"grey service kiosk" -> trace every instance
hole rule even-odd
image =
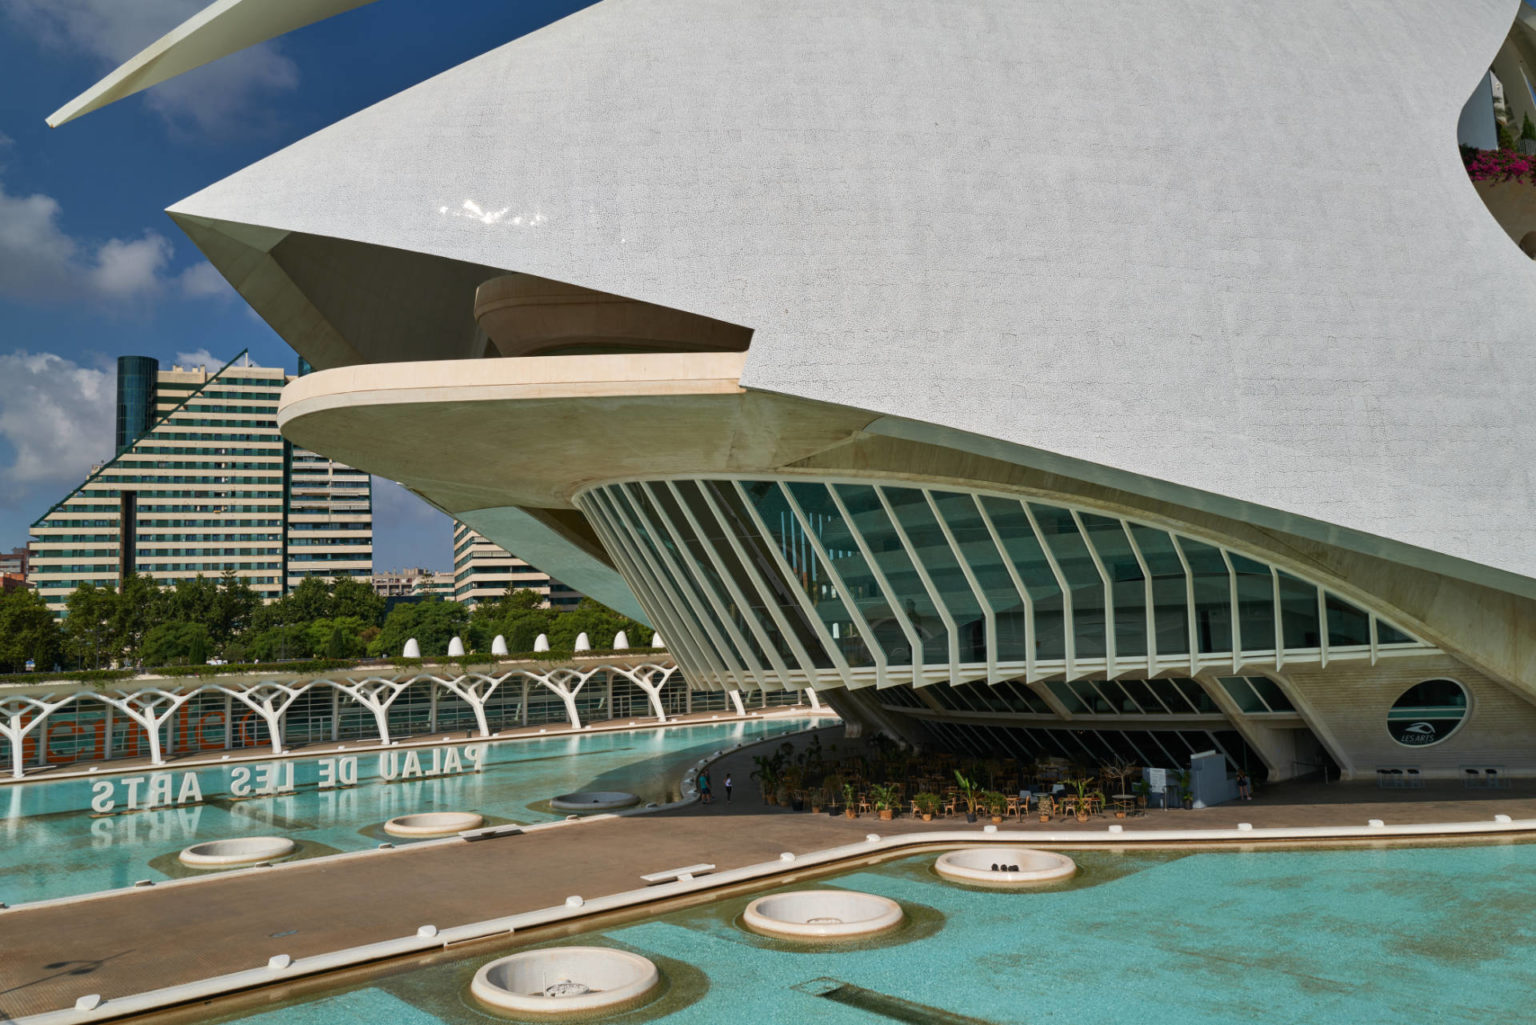
[[[1226,757],[1214,750],[1192,755],[1190,765],[1191,787],[1194,809],[1234,801],[1238,795],[1235,780],[1228,777]]]

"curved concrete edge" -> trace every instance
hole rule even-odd
[[[1025,847],[1003,847],[999,849],[990,846],[963,848],[942,853],[934,862],[934,869],[941,877],[954,881],[1006,888],[1023,888],[1066,880],[1075,875],[1077,870],[1075,862],[1064,854]],[[972,855],[981,855],[981,860],[1013,858],[1029,863],[1030,867],[1015,865],[1013,871],[999,871],[995,862],[990,869],[982,865],[970,865],[965,863]]]
[[[776,860],[517,914],[293,960],[278,967],[266,966],[121,997],[108,996],[93,1009],[62,1009],[16,1019],[16,1025],[77,1025],[145,1013],[288,980],[447,947],[461,943],[510,935],[522,930],[564,922],[785,875],[786,861]],[[1319,843],[1346,840],[1409,840],[1420,837],[1487,838],[1536,833],[1536,819],[1508,819],[1502,816],[1488,821],[1402,825],[1293,827],[1193,830],[1165,829],[1128,831],[1113,826],[1103,831],[1033,834],[992,831],[994,827],[882,836],[870,833],[864,841],[797,855],[792,864],[794,872],[911,850],[996,843],[1016,847],[1027,838],[1030,847],[1109,849],[1173,844],[1231,846],[1290,841]],[[600,815],[567,822],[545,823],[544,827],[571,825],[618,816]]]
[[[450,811],[446,812],[417,812],[391,818],[383,824],[383,831],[392,836],[403,838],[436,838],[456,836],[468,830],[478,829],[484,822],[484,816],[478,813]]]
[[[477,971],[470,985],[471,996],[494,1013],[508,1012],[539,1018],[599,1017],[619,1013],[625,1006],[639,1003],[661,983],[661,977],[655,962],[639,954],[617,948],[574,945],[549,947],[523,951],[488,962]],[[561,960],[567,968],[574,963],[584,972],[595,972],[598,977],[586,976],[586,981],[606,983],[602,988],[558,998],[509,986],[497,976],[529,968],[536,977],[542,972],[554,975]]]
[[[254,864],[289,857],[296,851],[296,844],[291,838],[276,836],[241,836],[194,843],[181,851],[177,858],[182,864],[196,868],[228,868]]]

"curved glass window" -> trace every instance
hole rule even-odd
[[[1468,694],[1461,684],[1451,679],[1431,679],[1410,687],[1394,704],[1387,715],[1388,731],[1394,741],[1406,747],[1426,747],[1447,739],[1465,720],[1468,710]]]
[[[744,674],[803,670],[810,678],[853,685],[988,681],[990,687],[1017,676],[1097,681],[1090,686],[1052,687],[1052,695],[1083,714],[1204,714],[1215,711],[1211,697],[1192,677],[1203,669],[1282,649],[1286,661],[1371,657],[1380,645],[1429,647],[1335,594],[1254,557],[1169,530],[1036,499],[892,482],[784,478],[627,482],[596,487],[577,498],[658,625],[672,624],[684,670],[729,687]],[[1236,691],[1245,709],[1288,712],[1283,695],[1256,676]]]

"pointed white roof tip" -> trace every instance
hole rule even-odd
[[[629,648],[629,642],[625,631],[621,630],[615,634],[612,646],[614,650],[624,650]]]
[[[408,639],[403,648],[402,657],[409,658],[421,658],[421,651],[417,639],[413,637]]]
[[[662,636],[659,632],[654,632],[651,647],[654,649],[665,649],[665,645]]]
[[[465,655],[465,648],[462,640],[459,636],[455,636],[450,640],[447,653],[449,657],[461,657]]]
[[[504,656],[509,654],[508,646],[504,635],[497,634],[492,643],[491,654]]]
[[[48,117],[47,122],[52,128],[211,62],[308,25],[367,4],[374,0],[217,0],[170,31]]]
[[[577,652],[591,650],[591,644],[587,632],[580,632],[576,639],[573,650]]]
[[[535,640],[533,650],[536,652],[546,652],[550,650],[549,640],[547,634],[540,633]]]

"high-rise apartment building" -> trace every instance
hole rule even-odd
[[[280,596],[306,577],[370,576],[372,571],[371,483],[369,475],[284,441],[275,422],[279,393],[291,374],[238,359],[211,373],[205,367],[160,369],[154,359],[132,356],[119,358],[115,455],[34,523],[29,581],[58,613],[70,592],[82,582],[113,588],[130,572],[163,582],[233,571],[268,601]]]
[[[474,604],[484,600],[496,600],[511,590],[526,589],[540,594],[549,607],[560,609],[574,608],[584,596],[493,543],[461,522],[455,521],[454,534],[454,569],[452,593],[444,595],[462,603]]]

